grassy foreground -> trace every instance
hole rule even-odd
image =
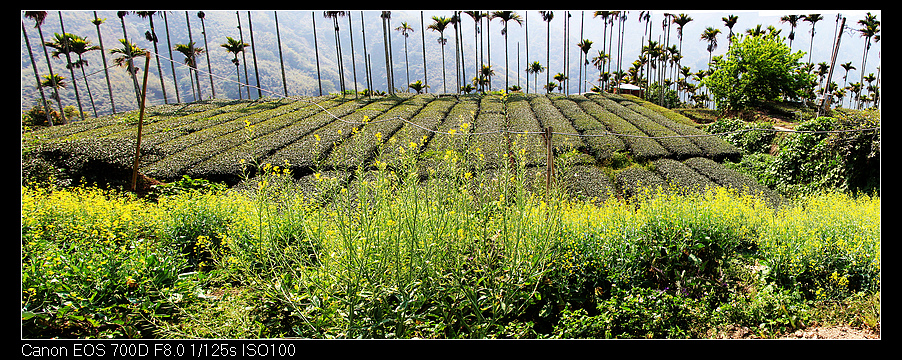
[[[268,164],[242,188],[173,191],[155,198],[138,198],[128,193],[84,187],[72,188],[22,187],[22,326],[23,337],[240,338],[709,338],[724,326],[746,326],[765,338],[832,319],[871,327],[879,322],[881,214],[879,197],[832,193],[814,194],[774,208],[759,197],[723,188],[685,194],[672,189],[650,190],[629,200],[579,201],[567,199],[557,190],[535,189],[523,165],[474,174],[449,150],[440,175],[419,179],[414,165],[393,170],[378,162],[376,171],[359,171],[350,183],[317,171],[304,186],[284,168]],[[836,305],[845,310],[838,320],[834,316]]]

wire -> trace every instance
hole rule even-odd
[[[840,133],[874,131],[880,131],[879,127],[870,128],[838,130],[798,130],[773,128],[769,129],[763,128],[753,128],[717,133],[657,136],[622,134],[610,132],[602,132],[591,134],[586,134],[559,132],[551,132],[555,135],[579,137],[588,137],[611,136],[655,139],[705,137],[722,136],[753,131],[764,131],[794,133],[817,134]],[[398,116],[390,118],[360,122],[343,119],[330,112],[320,104],[306,98],[301,98],[297,100],[307,102],[317,106],[336,120],[353,125],[362,125],[399,120],[418,128],[436,134],[455,136],[477,136],[502,133],[523,135],[545,134],[541,131],[513,131],[502,129],[475,133],[457,132],[444,132],[428,128]],[[204,71],[198,68],[193,68],[165,56],[156,54],[160,58],[186,68],[226,81],[262,91],[280,98],[290,98],[288,97],[259,87],[233,80]],[[83,78],[99,73],[103,69],[87,75]],[[147,52],[153,55],[154,53],[148,50]],[[113,65],[106,68],[111,68],[118,65]]]

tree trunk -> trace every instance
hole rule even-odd
[[[172,49],[171,40],[168,23],[168,18],[165,11],[163,12],[164,26],[167,37],[167,47],[170,59],[174,59],[172,53]],[[175,68],[175,61],[170,61],[171,68],[173,79],[176,97],[177,103],[181,103]],[[189,71],[189,82],[190,80],[190,69]],[[190,27],[189,32],[190,34]]]
[[[277,38],[277,43],[279,50],[279,54],[281,70],[283,85],[284,96],[288,97],[287,90],[287,85],[284,64],[280,35],[278,22],[277,11],[274,11],[274,20]]]
[[[116,113],[111,84],[110,78],[109,77],[107,61],[105,55],[105,49],[103,45],[102,36],[100,28],[100,23],[96,23],[96,28],[97,26],[98,42],[100,47],[102,60],[104,68],[105,75],[109,93],[111,105],[111,109],[112,113]],[[96,11],[94,11],[94,15],[95,19],[98,19]],[[43,97],[43,91],[42,94]]]

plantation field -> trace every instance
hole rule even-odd
[[[730,143],[706,133],[681,115],[634,98],[607,94],[529,95],[513,93],[454,96],[410,95],[358,99],[334,96],[246,101],[221,101],[149,107],[142,124],[141,167],[143,192],[122,191],[131,181],[139,114],[131,112],[22,133],[23,172],[21,241],[22,331],[25,338],[716,338],[740,336],[775,338],[838,324],[880,335],[881,209],[880,195],[842,191],[810,192],[798,197],[781,194],[723,163],[759,159],[743,141]],[[814,163],[803,145],[820,149],[810,135],[783,142],[785,156],[771,164]],[[805,130],[844,120],[823,118],[799,126]],[[556,186],[545,187],[550,149]],[[542,133],[548,126],[554,131],[548,143]]]
[[[611,94],[547,95],[512,93],[447,96],[402,94],[390,97],[341,97],[335,95],[250,101],[209,101],[191,104],[154,106],[146,110],[142,132],[140,173],[166,183],[187,176],[235,184],[254,175],[256,166],[269,163],[290,169],[299,178],[321,171],[339,172],[349,179],[356,168],[373,169],[379,164],[398,170],[401,155],[415,155],[422,174],[437,170],[448,150],[469,154],[465,166],[475,172],[503,168],[512,153],[539,178],[543,175],[547,159],[542,129],[552,127],[552,144],[559,177],[573,194],[588,198],[624,197],[633,194],[638,186],[672,184],[689,189],[702,189],[706,186],[723,186],[775,195],[749,177],[721,165],[722,160],[738,160],[742,154],[736,147],[716,136],[708,136],[684,116],[635,98]],[[105,183],[130,178],[139,115],[135,111],[34,131],[23,146],[33,146],[35,157],[58,168],[68,168],[75,183]]]

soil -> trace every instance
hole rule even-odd
[[[880,339],[879,326],[877,330],[865,328],[855,328],[845,325],[840,326],[820,326],[797,330],[791,333],[781,335],[774,337],[777,339]],[[757,339],[762,338],[752,332],[748,327],[733,327],[720,333],[717,338],[722,339]]]

